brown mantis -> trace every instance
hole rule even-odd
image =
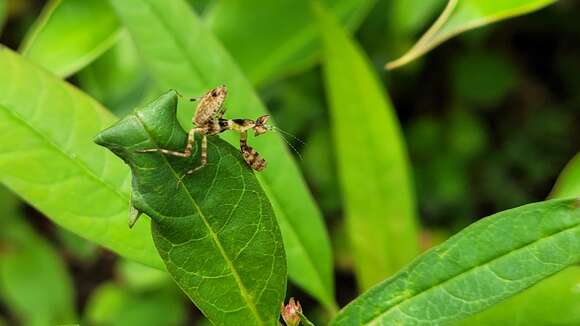
[[[269,119],[270,115],[264,115],[259,117],[255,120],[245,119],[222,119],[226,109],[224,102],[227,95],[227,87],[223,85],[210,90],[201,97],[196,109],[192,122],[195,126],[188,133],[187,143],[184,151],[177,151],[159,148],[144,149],[138,151],[143,153],[156,152],[160,152],[164,154],[187,158],[191,156],[196,133],[202,134],[201,151],[201,165],[188,171],[188,175],[206,166],[208,161],[207,148],[207,136],[216,135],[225,131],[230,130],[240,133],[240,150],[243,158],[248,165],[253,169],[257,171],[263,170],[266,166],[266,162],[256,151],[256,150],[247,144],[247,131],[253,129],[256,137],[274,128],[266,124]]]

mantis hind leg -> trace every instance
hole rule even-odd
[[[186,147],[183,152],[170,150],[168,149],[157,148],[138,150],[137,152],[143,153],[160,152],[164,154],[169,155],[181,157],[185,157],[186,158],[191,156],[194,142],[195,132],[199,132],[202,130],[198,128],[194,128],[189,131]]]
[[[188,171],[179,177],[176,187],[179,187],[183,180],[186,176],[192,174],[197,171],[201,169],[207,165],[207,137],[204,133],[203,135],[201,145],[201,164],[195,168],[192,169]]]
[[[203,134],[201,145],[201,164],[195,168],[188,171],[187,174],[191,174],[198,170],[199,170],[207,165],[208,158],[207,151],[207,136]]]

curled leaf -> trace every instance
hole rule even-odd
[[[449,0],[448,5],[437,20],[431,27],[417,42],[410,50],[398,59],[388,63],[386,69],[395,69],[404,65],[418,58],[447,40],[461,33],[505,19],[525,14],[542,8],[557,1],[555,0],[504,0],[500,1],[480,0]]]
[[[193,154],[187,158],[171,156],[158,153],[141,153],[142,149],[163,148],[179,151],[185,148],[187,136],[176,119],[177,93],[172,91],[163,95],[153,103],[138,110],[96,136],[95,141],[111,150],[131,167],[133,178],[132,206],[151,217],[154,242],[169,272],[181,288],[215,325],[274,325],[279,315],[279,304],[284,300],[286,285],[286,260],[281,236],[271,205],[253,173],[243,160],[238,150],[217,137],[209,137],[208,165],[192,174],[185,173],[200,164],[199,149],[199,138]]]

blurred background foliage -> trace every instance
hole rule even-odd
[[[381,0],[365,11],[359,21],[351,23],[355,36],[374,65],[391,97],[403,130],[411,162],[422,232],[421,245],[423,250],[440,242],[480,217],[547,197],[559,174],[580,148],[580,31],[578,23],[580,1],[563,1],[535,13],[469,32],[444,44],[417,61],[394,71],[385,71],[383,65],[404,53],[444,7],[445,1],[395,1]],[[0,195],[2,225],[0,234],[0,324],[50,325],[63,320],[91,325],[174,325],[207,323],[176,288],[166,274],[122,259],[55,226],[4,188]],[[352,300],[357,293],[351,256],[342,218],[343,204],[341,200],[326,99],[320,67],[304,62],[267,80],[256,70],[253,80],[259,83],[259,93],[281,127],[302,140],[289,139],[301,154],[300,165],[329,227],[334,248],[337,296],[340,306]],[[118,116],[124,115],[159,92],[140,63],[134,44],[125,31],[119,31],[110,49],[95,55],[97,59],[68,79],[111,109]],[[1,43],[15,49],[21,48],[27,33],[45,5],[41,0],[0,1]],[[308,295],[291,286],[290,295],[299,297],[314,320],[324,320],[324,313]],[[189,1],[199,13],[211,12],[213,1]],[[577,269],[565,277],[578,279]],[[549,295],[545,286],[537,293]],[[523,308],[518,312],[525,314],[530,311]]]

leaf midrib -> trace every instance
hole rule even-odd
[[[217,248],[219,249],[220,253],[230,269],[238,287],[240,289],[240,293],[250,310],[260,324],[265,325],[265,324],[258,312],[255,305],[242,282],[239,274],[223,247],[220,241],[208,221],[197,202],[189,190],[184,184],[183,182],[179,182],[180,178],[177,172],[169,162],[165,155],[160,154],[165,164],[173,174],[180,187],[184,190],[203,222]],[[146,132],[150,139],[155,145],[157,148],[161,148],[159,143],[155,139],[138,114],[134,114],[136,119]]]
[[[188,54],[187,48],[176,35],[173,31],[170,25],[168,25],[163,17],[158,12],[152,3],[148,1],[144,1],[147,5],[152,13],[158,18],[162,25],[171,36],[177,46],[181,49],[183,56],[194,73],[198,75],[205,84],[208,84],[208,80],[197,67]],[[322,291],[325,292],[326,284],[323,282],[321,272],[316,266],[316,265],[308,250],[305,250],[304,241],[300,235],[295,229],[287,215],[282,210],[278,210],[278,216],[282,215],[287,224],[291,226],[292,233],[295,234],[302,249],[303,249],[310,266],[317,273],[314,273],[322,286]],[[281,206],[272,191],[266,191],[271,202],[274,202],[273,206],[281,207]],[[267,182],[262,181],[264,177],[257,175],[259,181],[263,188],[269,188]],[[327,294],[327,296],[331,298],[329,305],[333,303],[332,297]],[[204,26],[204,25],[200,23],[199,25]]]
[[[400,301],[379,314],[371,318],[371,319],[362,323],[367,324],[378,322],[376,321],[391,311],[399,307],[403,304],[424,293],[439,287],[475,270],[481,268],[486,267],[490,264],[517,251],[523,250],[535,244],[556,236],[560,234],[574,229],[580,226],[580,222],[569,227],[560,230],[548,235],[525,244],[506,253],[497,256],[487,261],[480,265],[474,266],[459,273],[447,279],[428,288],[422,290],[416,293],[409,297],[405,298]],[[393,278],[397,276],[395,275]]]

